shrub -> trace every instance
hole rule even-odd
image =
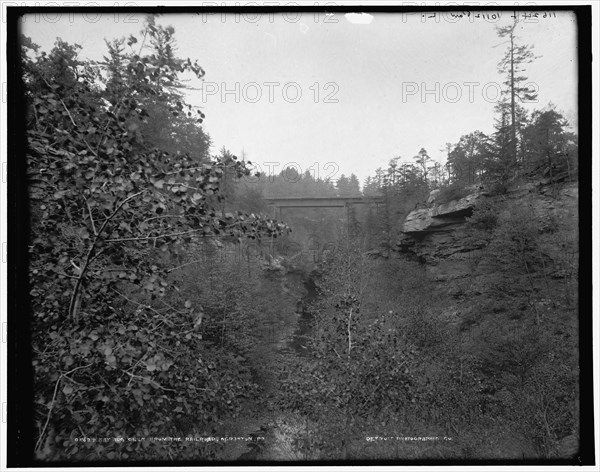
[[[507,193],[508,189],[508,185],[503,181],[498,181],[493,183],[492,183],[488,190],[491,195],[503,195]]]
[[[500,209],[498,205],[488,201],[484,200],[477,203],[473,211],[472,216],[468,218],[468,226],[472,229],[488,232],[494,229],[498,223]]]
[[[437,196],[435,201],[439,204],[447,203],[454,200],[458,200],[465,197],[471,193],[469,189],[465,187],[461,184],[453,184],[440,190],[440,192]]]

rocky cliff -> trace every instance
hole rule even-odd
[[[441,193],[429,196],[428,207],[412,211],[403,221],[402,234],[394,247],[396,256],[418,261],[426,276],[422,283],[428,318],[416,318],[422,331],[426,319],[444,335],[434,341],[441,346],[445,338],[460,355],[460,370],[456,373],[461,396],[476,398],[482,415],[515,425],[507,435],[499,431],[495,436],[494,447],[502,457],[534,457],[542,447],[548,457],[570,457],[578,452],[579,406],[577,399],[579,373],[577,352],[580,315],[578,304],[579,231],[578,216],[578,186],[576,182],[551,183],[544,180],[514,185],[501,194],[481,187],[463,198],[440,202]],[[472,389],[461,385],[463,361],[470,364],[476,383]],[[399,271],[398,279],[410,279],[414,274]],[[527,433],[520,426],[532,420]]]
[[[559,186],[549,184],[543,181],[523,184],[509,188],[505,194],[496,195],[484,188],[480,188],[463,198],[439,204],[434,201],[428,208],[415,210],[408,214],[403,225],[403,234],[396,243],[395,251],[417,260],[425,265],[428,273],[433,280],[443,282],[455,282],[477,272],[476,262],[479,258],[482,247],[471,236],[467,222],[477,204],[486,204],[499,210],[498,218],[508,215],[515,209],[524,205],[530,208],[540,221],[540,232],[552,230],[552,226],[560,223],[563,227],[572,228],[571,237],[577,238],[578,218],[578,187],[576,182],[564,183]],[[454,284],[450,283],[448,288],[455,291]]]

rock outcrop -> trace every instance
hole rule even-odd
[[[429,208],[415,210],[408,214],[403,225],[403,234],[396,242],[395,251],[424,263],[430,276],[434,280],[448,283],[448,290],[460,292],[456,286],[475,271],[474,263],[479,257],[482,245],[470,237],[467,220],[479,202],[487,201],[491,203],[502,202],[506,212],[522,204],[525,198],[535,213],[540,216],[544,225],[551,226],[556,218],[563,220],[575,218],[574,224],[576,228],[578,192],[577,183],[568,183],[561,186],[559,190],[543,182],[534,182],[511,188],[507,193],[500,195],[493,195],[483,189],[479,189],[463,198],[440,204],[435,203]],[[543,225],[539,231],[545,231]]]
[[[569,371],[563,366],[577,366],[576,350],[579,325],[577,313],[578,285],[578,183],[537,181],[511,187],[501,194],[481,189],[463,198],[441,204],[433,200],[431,208],[415,210],[405,218],[402,235],[396,242],[396,255],[419,261],[429,280],[422,294],[434,324],[460,352],[461,358],[475,359],[472,372],[480,386],[478,393],[474,393],[481,405],[494,406],[483,415],[491,419],[502,408],[512,408],[516,405],[533,418],[545,418],[546,409],[528,401],[529,389],[523,379],[535,378],[538,366],[543,366],[543,372]],[[575,387],[567,387],[578,373],[546,378],[537,391],[541,396],[545,389],[556,392],[554,400],[562,411],[577,411]],[[508,436],[495,442],[494,449],[501,457],[535,457],[539,446],[526,435],[516,435],[514,428]],[[557,440],[550,456],[565,458],[577,454],[578,434],[567,431],[556,434]],[[525,345],[534,354],[529,358],[518,349]],[[565,420],[565,430],[578,421]],[[530,365],[518,373],[514,365]],[[398,278],[410,278],[412,274],[400,273]],[[524,262],[530,254],[532,264]],[[474,213],[473,224],[467,218]],[[551,357],[539,352],[553,352]]]
[[[470,216],[477,200],[481,197],[481,193],[474,193],[463,198],[434,206],[430,208],[411,211],[404,222],[403,229],[403,233],[422,233],[431,231],[435,231],[448,226],[464,223],[466,216]]]

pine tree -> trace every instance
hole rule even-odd
[[[343,173],[338,180],[336,185],[337,191],[338,196],[349,196],[350,193],[349,188],[349,179]]]
[[[417,156],[413,157],[416,161],[420,168],[422,180],[426,184],[428,183],[428,179],[429,171],[428,173],[429,166],[429,162],[431,159],[427,152],[424,148],[421,148]]]
[[[509,46],[504,56],[498,64],[498,71],[506,76],[504,84],[506,88],[502,93],[508,97],[508,103],[510,107],[511,157],[516,164],[517,158],[518,142],[517,138],[518,134],[518,120],[517,99],[522,102],[527,101],[533,101],[537,99],[537,93],[525,84],[527,77],[522,75],[525,70],[524,65],[530,63],[540,56],[535,56],[532,51],[533,46],[529,45],[521,45],[517,44],[517,37],[515,31],[519,20],[515,17],[512,25],[497,29],[498,36],[502,38],[508,38]]]
[[[523,131],[523,147],[528,156],[529,170],[542,172],[554,180],[556,172],[564,170],[570,174],[573,164],[569,158],[569,150],[575,142],[575,136],[566,130],[568,123],[556,109],[551,104],[547,109],[533,111],[531,122]]]
[[[348,191],[351,197],[352,196],[361,196],[360,183],[356,175],[352,173],[349,178],[348,181]]]

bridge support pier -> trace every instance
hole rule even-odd
[[[281,207],[276,205],[269,205],[269,212],[271,215],[273,219],[281,219]]]
[[[351,212],[350,207],[351,209],[351,203],[347,202],[348,203],[345,203],[346,225],[347,234],[349,235],[350,233],[350,218]]]

